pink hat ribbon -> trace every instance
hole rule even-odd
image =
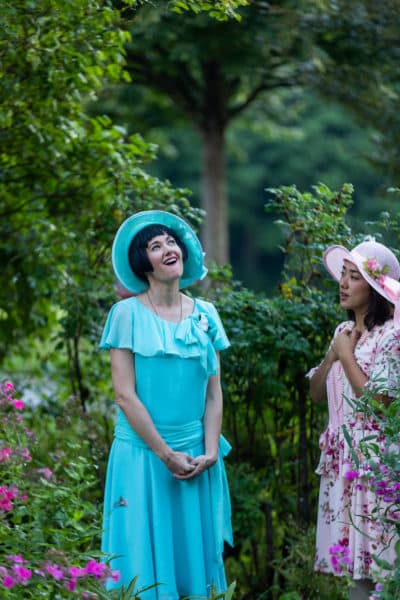
[[[385,275],[381,275],[378,280],[378,282],[381,287],[386,293],[391,302],[393,303],[395,308],[394,313],[394,324],[399,327],[400,323],[400,282],[390,277]]]

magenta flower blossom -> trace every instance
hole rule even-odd
[[[7,575],[3,578],[2,584],[4,587],[9,588],[10,588],[14,586],[16,582],[15,581],[11,576]]]
[[[6,485],[2,485],[0,488],[0,510],[7,512],[11,511],[13,508],[13,502],[18,496],[18,489],[14,486],[10,487]]]
[[[32,572],[31,570],[24,567],[20,565],[15,565],[11,568],[16,577],[18,583],[20,583],[23,585],[27,585],[29,579],[31,578]]]
[[[72,565],[69,569],[69,573],[71,577],[76,578],[82,577],[86,575],[86,569],[81,567],[73,566]]]
[[[107,564],[98,562],[93,559],[87,563],[85,570],[87,575],[93,575],[96,579],[101,579],[105,570],[107,570]]]
[[[77,585],[77,580],[75,579],[71,579],[71,580],[66,582],[66,589],[71,592],[75,590]]]
[[[348,568],[351,564],[350,551],[348,545],[337,543],[339,544],[333,545],[329,548],[329,552],[331,556],[331,563],[333,570],[335,574],[339,574],[343,572],[348,570]]]
[[[12,383],[13,382],[7,381],[4,382],[4,387],[5,389],[10,391],[14,391],[14,387]]]
[[[62,570],[59,566],[55,564],[47,563],[44,567],[45,570],[57,580],[63,579],[64,578],[64,574]]]
[[[4,462],[6,460],[11,456],[12,452],[11,448],[9,447],[7,447],[0,450],[0,462]]]
[[[13,404],[15,409],[19,410],[23,410],[25,405],[23,401],[22,400],[14,399]]]
[[[355,479],[359,477],[359,471],[355,469],[356,470],[350,470],[345,473],[345,478],[349,480],[349,481],[353,481]]]
[[[29,562],[20,555],[7,555],[6,558],[13,563],[20,564],[26,563]]]

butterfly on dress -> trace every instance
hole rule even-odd
[[[119,500],[114,503],[114,506],[115,508],[120,507],[126,507],[128,504],[127,500],[120,496]]]

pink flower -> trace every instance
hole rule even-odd
[[[20,555],[7,555],[6,558],[10,561],[21,564],[24,563],[29,562]]]
[[[376,259],[372,258],[367,260],[367,267],[372,271],[376,271],[374,270],[379,269],[379,263]]]
[[[111,577],[114,582],[118,582],[120,579],[121,575],[119,570],[113,570],[115,571],[111,571]]]
[[[66,583],[66,589],[69,591],[74,591],[77,585],[77,581],[76,579],[72,579]]]
[[[359,471],[357,470],[350,470],[345,473],[346,480],[347,478],[350,482],[358,477],[359,477]]]
[[[27,461],[31,461],[32,459],[31,454],[30,456],[29,449],[27,448],[22,448],[21,451],[22,458]]]
[[[104,563],[99,563],[93,559],[87,563],[85,570],[87,575],[93,575],[93,576],[98,579],[102,579],[101,578],[105,569],[107,569],[107,565]]]
[[[82,577],[86,574],[86,570],[83,568],[75,566],[71,566],[69,569],[69,575],[70,573],[71,577],[76,578]]]
[[[14,565],[12,569],[16,576],[18,581],[19,582],[23,585],[27,585],[28,579],[30,579],[32,574],[31,570],[19,565]]]
[[[18,410],[22,410],[23,409],[25,405],[23,401],[22,400],[14,399],[13,404],[14,404],[14,408]]]
[[[50,468],[46,467],[44,467],[38,469],[38,473],[45,479],[49,481],[52,477],[53,476],[53,472]]]
[[[342,545],[341,543],[333,545],[329,548],[329,552],[331,555],[331,564],[335,574],[339,574],[343,572],[343,570],[347,569],[347,566],[351,565],[350,551],[347,545]]]
[[[15,583],[14,579],[10,576],[8,575],[4,577],[2,583],[4,587],[9,588],[13,587]]]
[[[12,452],[11,448],[9,447],[5,447],[7,448],[3,448],[0,452],[0,462],[2,462],[8,459],[10,456]]]
[[[64,575],[64,574],[61,568],[58,565],[49,563],[44,566],[45,570],[57,580],[63,579]]]
[[[18,495],[18,491],[15,486],[11,487],[4,485],[0,487],[0,510],[3,510],[5,512],[11,511],[13,507],[13,501]]]

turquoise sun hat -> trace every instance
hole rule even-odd
[[[184,263],[183,273],[178,286],[183,289],[204,278],[208,271],[204,265],[204,253],[200,242],[197,236],[190,226],[180,217],[165,211],[153,210],[136,213],[124,221],[119,228],[114,239],[112,250],[112,265],[117,279],[123,287],[130,292],[137,294],[143,292],[148,288],[148,283],[137,276],[133,271],[129,263],[128,254],[130,245],[135,236],[144,228],[149,225],[162,225],[172,229],[186,246],[188,255]]]

